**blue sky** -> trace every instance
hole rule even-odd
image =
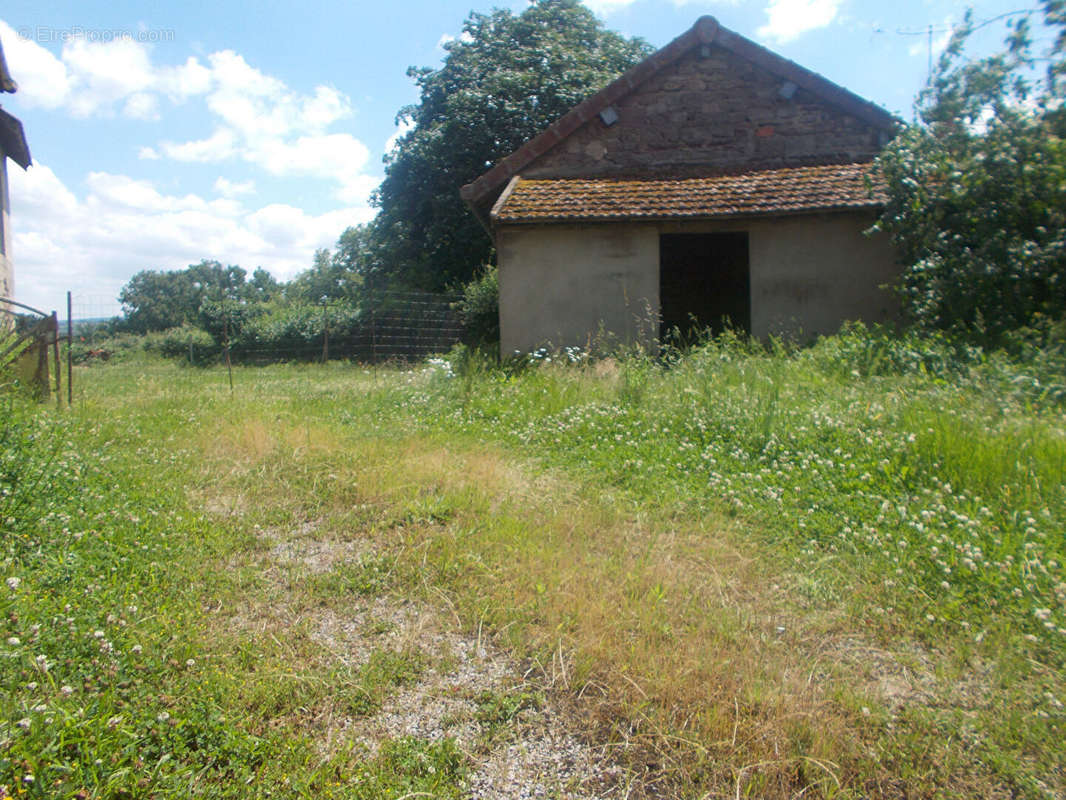
[[[66,289],[93,301],[92,311],[114,314],[118,305],[108,303],[132,274],[142,269],[174,269],[209,258],[251,269],[261,265],[283,280],[310,266],[315,248],[332,246],[344,228],[374,216],[367,197],[380,180],[398,109],[418,99],[406,67],[440,65],[446,38],[458,36],[468,12],[501,7],[521,11],[525,0],[470,5],[474,0],[394,0],[390,3],[326,2],[310,5],[276,1],[244,7],[222,2],[155,5],[123,1],[63,3],[6,0],[0,15],[0,39],[20,92],[0,97],[3,107],[23,120],[35,165],[25,173],[10,161],[16,299],[47,310],[63,306]],[[963,6],[943,0],[757,0],[585,0],[609,27],[661,47],[705,15],[908,119],[913,99],[928,74],[928,36],[910,34],[933,25],[933,56],[946,41],[948,28],[962,18]],[[989,0],[972,4],[977,20],[1022,8],[1026,4]],[[973,43],[977,49],[996,47],[1003,29],[993,24]]]

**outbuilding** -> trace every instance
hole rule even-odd
[[[548,346],[588,345],[601,336],[649,344],[674,327],[731,325],[761,338],[775,333],[803,336],[832,332],[847,318],[886,323],[895,317],[898,305],[889,288],[900,272],[887,237],[866,235],[884,198],[870,178],[871,162],[897,130],[898,120],[883,109],[718,24],[713,17],[701,17],[692,28],[571,111],[461,190],[465,201],[495,239],[499,271],[501,348],[504,353]]]
[[[30,153],[22,125],[17,118],[0,108],[0,298],[12,298],[14,291],[14,271],[10,256],[11,231],[9,213],[9,197],[7,163],[9,158],[22,168],[27,170],[31,163]],[[0,42],[0,93],[13,93],[18,89],[9,72]]]

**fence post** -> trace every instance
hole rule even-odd
[[[68,342],[67,355],[67,376],[68,408],[72,407],[73,399],[72,360],[73,338],[72,311],[72,295],[70,291],[67,292],[67,338]]]
[[[49,323],[51,334],[54,358],[56,367],[55,384],[55,389],[57,398],[57,407],[62,405],[61,377],[62,371],[62,367],[59,350],[59,328],[57,311],[53,310]]]
[[[228,314],[224,302],[222,305],[224,330],[223,330],[225,362],[227,367],[230,391],[232,396],[234,390],[232,368],[230,356],[230,345],[228,331]]]
[[[327,298],[323,296],[322,300],[323,314],[324,336],[322,359],[322,363],[326,364],[328,360],[329,333],[328,302]]]

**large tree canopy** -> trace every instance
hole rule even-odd
[[[1048,52],[1034,54],[1030,15],[1019,16],[1012,21],[1004,51],[981,60],[966,60],[963,48],[973,27],[970,17],[954,37],[917,105],[920,122],[905,130],[882,154],[878,166],[888,185],[890,200],[878,226],[890,233],[904,262],[903,289],[905,308],[924,327],[954,330],[982,342],[995,344],[1004,332],[1031,324],[1041,315],[1062,318],[1066,313],[1066,127],[1064,68],[1066,14],[1062,0],[1043,0],[1041,14],[1034,14],[1044,33],[1053,33]]]
[[[387,158],[386,175],[375,197],[380,211],[372,227],[367,268],[391,284],[433,290],[466,283],[491,256],[491,242],[459,198],[459,189],[542,130],[572,107],[645,57],[651,50],[641,39],[628,39],[608,30],[577,0],[536,0],[518,16],[506,9],[487,14],[472,13],[465,22],[462,37],[445,45],[448,53],[441,69],[409,68],[420,90],[420,103],[402,109],[397,119],[413,126]]]
[[[135,334],[163,330],[185,324],[198,324],[201,320],[201,306],[206,302],[252,303],[268,301],[280,291],[280,287],[270,274],[261,268],[256,268],[251,281],[246,282],[246,271],[238,266],[222,266],[218,261],[204,260],[183,270],[144,270],[134,275],[118,294],[125,314],[122,326]]]

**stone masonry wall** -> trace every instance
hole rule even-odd
[[[719,46],[697,47],[617,103],[618,121],[609,127],[596,117],[521,171],[524,177],[663,176],[688,176],[747,169],[872,160],[882,145],[879,130],[800,88],[789,100],[778,94],[784,80]]]

